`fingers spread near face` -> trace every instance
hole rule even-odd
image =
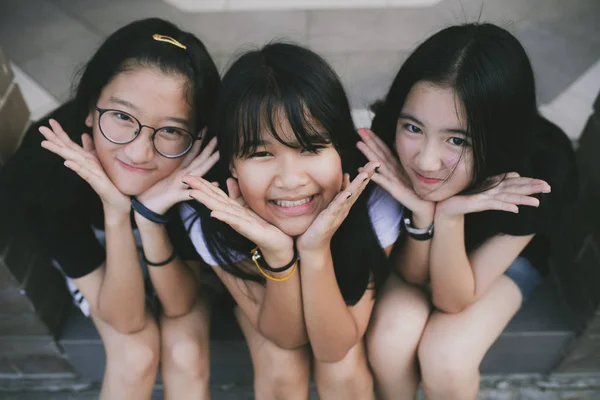
[[[507,173],[500,183],[477,196],[478,201],[474,211],[493,210],[499,210],[517,213],[520,212],[518,206],[524,206],[539,207],[540,200],[530,195],[541,193],[549,193],[551,189],[549,185],[545,181],[538,179],[522,177],[516,173]],[[501,176],[495,177],[499,179]]]
[[[210,205],[205,203],[208,201],[224,201],[229,197],[218,187],[200,177],[194,176],[185,176],[182,181],[182,182],[190,187],[189,196],[206,205],[208,208],[213,209]]]
[[[376,156],[379,160],[390,159],[395,159],[394,155],[387,145],[372,131],[366,128],[358,129],[358,133],[364,143],[364,147],[372,154]]]
[[[187,154],[186,154],[184,159],[181,165],[182,168],[187,168],[199,155],[201,150],[202,144],[204,140],[204,136],[199,136],[194,142],[191,148]]]
[[[345,174],[344,178],[345,184],[342,191],[336,196],[332,202],[324,211],[335,215],[341,212],[348,211],[366,187],[375,173],[376,169],[381,165],[379,162],[369,162],[363,167],[363,171],[358,174],[351,182],[349,179],[349,175]]]

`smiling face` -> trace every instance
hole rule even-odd
[[[260,133],[260,141],[255,152],[243,158],[234,158],[231,169],[233,177],[237,179],[241,193],[247,205],[262,218],[277,227],[289,236],[297,236],[305,232],[320,212],[326,208],[341,189],[343,177],[341,158],[332,144],[322,145],[315,154],[296,146],[289,147],[279,142],[263,126]],[[297,142],[287,118],[278,118],[275,122],[278,134],[285,142],[293,144]]]
[[[405,172],[418,196],[426,200],[438,202],[453,196],[467,188],[471,182],[473,171],[472,149],[466,134],[466,116],[462,104],[452,88],[441,87],[428,82],[418,82],[411,89],[405,101],[398,120],[396,131],[396,149]]]
[[[168,126],[192,130],[192,110],[186,98],[186,81],[184,77],[176,75],[167,75],[153,68],[138,67],[119,74],[104,87],[97,102],[98,107],[104,109],[115,109],[134,116],[141,124],[157,128]],[[169,175],[182,164],[184,157],[170,159],[162,156],[155,151],[151,138],[153,131],[145,127],[134,141],[126,144],[114,144],[104,137],[99,128],[99,112],[95,110],[90,112],[86,120],[86,125],[92,128],[94,143],[97,155],[108,177],[122,193],[133,196],[141,194],[157,182]],[[129,118],[123,114],[120,118]]]

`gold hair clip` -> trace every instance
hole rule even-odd
[[[187,47],[178,41],[168,36],[157,34],[153,34],[153,39],[159,41],[169,43],[185,50]]]

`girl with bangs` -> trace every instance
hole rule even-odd
[[[192,187],[190,195],[198,201],[194,211],[189,205],[182,211],[194,245],[206,263],[212,266],[237,303],[235,314],[249,346],[254,368],[256,397],[262,399],[307,399],[312,369],[320,399],[373,399],[373,383],[367,364],[363,339],[377,291],[386,277],[387,257],[398,235],[401,215],[400,205],[385,191],[367,184],[380,163],[367,161],[355,147],[358,136],[353,125],[348,101],[339,79],[327,63],[313,52],[292,44],[274,43],[241,56],[225,74],[217,100],[214,131],[219,143],[220,160],[211,172],[215,183],[196,177],[186,177],[185,182]]]

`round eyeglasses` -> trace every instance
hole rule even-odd
[[[96,109],[99,113],[99,127],[102,134],[106,139],[115,144],[128,144],[138,137],[143,127],[149,128],[153,131],[151,140],[156,151],[162,156],[169,158],[177,158],[186,154],[191,148],[195,139],[194,135],[182,128],[169,126],[156,128],[141,124],[138,119],[126,112],[114,109],[104,109],[96,106]]]

